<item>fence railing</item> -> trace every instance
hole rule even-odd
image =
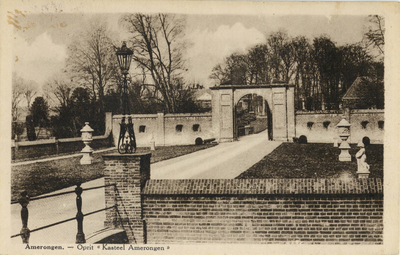
[[[77,186],[74,191],[63,192],[55,194],[32,198],[29,197],[27,191],[21,192],[21,197],[16,201],[12,201],[11,204],[15,204],[19,203],[21,206],[21,216],[22,226],[21,230],[19,234],[12,235],[11,238],[21,236],[23,243],[29,243],[29,238],[31,233],[38,231],[71,221],[76,219],[77,223],[76,243],[86,243],[85,236],[83,229],[83,221],[84,217],[107,210],[118,207],[116,206],[107,207],[84,214],[83,215],[82,208],[82,198],[81,196],[84,191],[102,188],[110,186],[114,186],[115,191],[116,189],[116,184],[112,184],[94,187],[82,189],[81,184],[77,184]],[[29,212],[27,207],[30,201],[38,200],[53,197],[69,194],[73,193],[77,194],[76,199],[77,213],[75,217],[63,220],[30,230],[28,227],[28,222]]]

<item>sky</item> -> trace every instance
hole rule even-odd
[[[289,15],[285,16],[265,15],[186,15],[186,22],[185,39],[190,43],[186,51],[187,79],[193,82],[199,83],[207,87],[213,84],[209,77],[214,66],[222,62],[224,58],[235,52],[244,53],[251,47],[257,44],[264,43],[269,34],[281,30],[286,31],[290,37],[305,36],[311,40],[315,37],[322,35],[326,35],[339,45],[355,43],[361,41],[366,27],[366,16],[331,16]],[[34,81],[41,87],[51,77],[61,71],[64,66],[67,55],[67,48],[77,34],[88,21],[95,19],[107,20],[108,24],[116,39],[122,41],[127,39],[129,35],[120,25],[118,21],[121,14],[70,14],[61,12],[41,14],[33,14],[18,12],[10,12],[8,16],[9,24],[14,26],[13,53],[14,58],[13,69],[25,79]]]

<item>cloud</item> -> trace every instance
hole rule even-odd
[[[213,67],[224,60],[224,58],[235,52],[245,53],[247,49],[257,44],[264,43],[266,39],[264,35],[258,30],[254,28],[247,28],[243,26],[243,24],[238,22],[232,26],[222,25],[215,31],[210,31],[208,28],[202,31],[196,30],[190,34],[188,34],[188,38],[192,43],[192,47],[188,49],[187,54],[189,64],[190,76],[195,77],[197,82],[202,82],[207,86],[211,83],[208,78],[211,73]]]
[[[41,85],[51,76],[63,68],[66,57],[66,51],[67,49],[65,45],[60,45],[54,44],[52,39],[46,32],[36,37],[34,41],[30,44],[24,39],[20,37],[16,37],[13,52],[17,61],[14,62],[14,70],[23,77],[28,80],[32,80]]]

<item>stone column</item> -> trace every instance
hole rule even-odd
[[[105,188],[105,199],[106,207],[110,207],[117,204],[116,210],[106,210],[106,216],[105,227],[119,227],[125,230],[130,243],[142,244],[146,242],[146,233],[145,226],[142,215],[142,199],[141,192],[145,185],[146,181],[150,179],[150,161],[151,153],[138,153],[134,154],[111,154],[103,156],[105,167],[104,173],[106,185],[112,184],[116,184],[115,189],[111,186]]]

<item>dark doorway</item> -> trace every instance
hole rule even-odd
[[[272,114],[269,106],[267,102],[263,97],[256,94],[247,94],[241,98],[235,106],[234,119],[235,125],[234,134],[235,138],[247,135],[261,132],[267,129],[268,131],[268,136],[269,140],[273,140],[272,125]]]

